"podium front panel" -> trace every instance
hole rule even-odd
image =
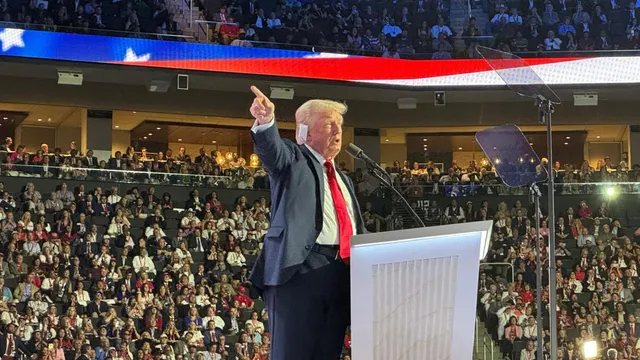
[[[354,246],[351,253],[352,355],[354,360],[412,360],[471,359],[473,352],[473,340],[479,266],[480,237],[487,235],[479,232],[421,237],[415,237],[415,229],[395,232],[401,239],[390,241],[380,241]]]

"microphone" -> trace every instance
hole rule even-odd
[[[370,171],[376,171],[383,175],[388,182],[393,183],[393,182],[389,174],[387,174],[385,170],[375,161],[366,155],[361,148],[352,143],[347,146],[346,151],[347,153],[354,158],[363,161],[366,165],[367,169]]]
[[[424,223],[411,206],[398,190],[393,185],[393,180],[389,174],[376,162],[370,158],[357,146],[350,142],[345,151],[351,156],[364,162],[365,163],[370,174],[376,178],[386,187],[394,193],[402,203],[408,212],[413,218],[416,223],[419,227],[425,227]]]
[[[371,166],[378,167],[379,165],[365,154],[364,154],[363,150],[359,148],[359,147],[352,143],[351,143],[347,146],[346,151],[347,153],[354,158],[361,160],[366,163],[366,164]]]

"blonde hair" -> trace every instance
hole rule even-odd
[[[336,112],[341,115],[345,115],[348,109],[347,105],[336,101],[320,99],[313,99],[304,103],[296,110],[295,117],[297,126],[296,129],[296,139],[298,139],[301,124],[309,126],[317,119],[317,114]]]

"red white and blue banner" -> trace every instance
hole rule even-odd
[[[412,88],[472,87],[504,86],[504,82],[483,59],[437,60],[405,60],[260,48],[226,46],[207,44],[102,36],[0,28],[0,56],[19,57],[38,59],[138,66],[225,73],[304,79],[366,83],[373,85]],[[544,82],[551,86],[578,85],[615,85],[640,83],[640,57],[630,56],[610,57],[537,58],[525,60],[522,65],[529,64]]]

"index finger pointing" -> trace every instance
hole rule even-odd
[[[262,98],[266,98],[266,96],[255,86],[251,86],[250,88],[252,92],[257,96],[255,97]]]

